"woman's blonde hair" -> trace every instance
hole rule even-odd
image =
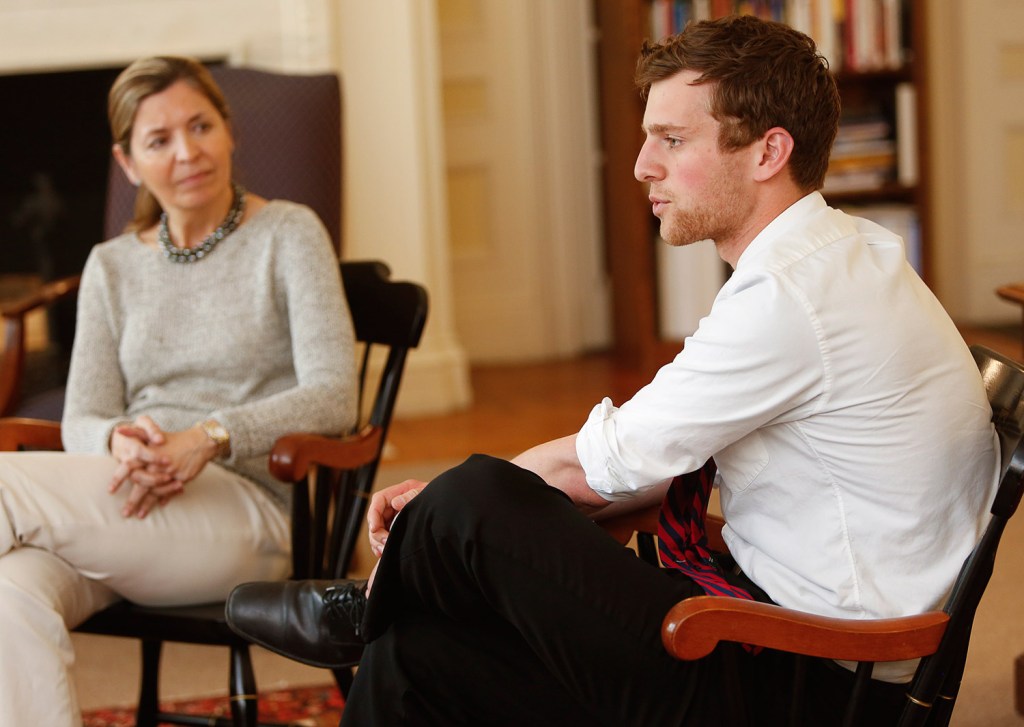
[[[230,122],[230,113],[223,94],[206,67],[195,59],[184,57],[158,56],[139,59],[130,65],[117,77],[108,94],[108,119],[114,144],[118,145],[126,156],[131,156],[130,142],[138,109],[143,100],[166,89],[178,81],[184,81],[204,95],[226,122]],[[157,200],[144,185],[140,185],[135,200],[133,220],[126,225],[126,231],[138,231],[152,226],[158,221],[162,210]]]

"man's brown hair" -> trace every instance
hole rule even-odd
[[[710,114],[722,124],[718,145],[723,149],[736,149],[748,146],[774,127],[785,128],[795,141],[789,165],[793,181],[805,192],[821,188],[838,126],[840,99],[835,80],[811,38],[783,24],[748,16],[731,16],[715,20],[691,23],[682,32],[659,43],[644,42],[634,79],[645,100],[652,84],[683,71],[693,71],[700,74],[695,83],[712,83]]]

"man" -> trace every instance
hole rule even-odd
[[[664,239],[676,246],[710,239],[734,272],[681,354],[619,409],[607,400],[596,406],[578,434],[537,446],[509,463],[477,455],[426,485],[412,480],[376,493],[369,507],[370,541],[380,558],[367,602],[359,582],[244,585],[229,601],[228,619],[238,631],[273,649],[314,663],[349,664],[361,657],[356,630],[368,641],[344,715],[345,725],[729,725],[740,689],[755,724],[769,724],[787,714],[792,656],[724,646],[702,661],[684,663],[668,658],[660,642],[659,624],[673,602],[711,590],[831,616],[869,618],[911,614],[938,606],[979,535],[996,480],[997,449],[984,391],[969,351],[939,304],[907,264],[901,240],[876,225],[829,208],[819,194],[840,112],[835,82],[809,38],[780,24],[743,16],[691,25],[680,35],[644,49],[636,79],[647,100],[636,178],[647,184]],[[717,477],[727,528],[722,532],[741,573],[687,570],[685,527],[677,527],[710,477]],[[663,570],[646,565],[605,535],[591,520],[663,502]],[[809,672],[810,724],[831,724],[843,705],[852,674],[830,662],[815,662]],[[913,664],[879,665],[871,686],[869,723],[892,721],[903,701],[901,688]],[[737,652],[739,681],[726,680],[722,654]],[[976,488],[979,472],[992,488]]]

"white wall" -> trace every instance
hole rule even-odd
[[[953,319],[968,323],[1017,323],[1020,309],[998,299],[993,292],[996,286],[1024,279],[1024,4],[1016,0],[946,0],[929,4],[929,98],[933,179],[933,238],[930,244],[936,271],[934,288]]]
[[[287,61],[288,49],[301,44],[287,42],[281,29],[294,24],[285,19],[293,15],[284,12],[282,0],[137,0],[130,2],[111,0],[0,0],[0,70],[6,73],[24,71],[124,65],[137,57],[159,53],[187,54],[202,57],[230,57],[233,61],[283,69],[290,65]],[[319,3],[294,2],[294,10],[319,7]]]
[[[410,363],[400,398],[401,414],[436,413],[466,406],[470,399],[468,363],[456,336],[453,321],[440,101],[439,54],[433,5],[421,0],[339,0],[336,30],[339,68],[343,81],[345,138],[344,142],[345,236],[352,257],[379,258],[388,261],[397,277],[424,282],[430,292],[431,307],[424,342]]]
[[[609,290],[603,255],[599,177],[601,162],[595,97],[593,32],[589,0],[470,0],[437,0],[440,28],[453,291],[456,324],[461,341],[473,361],[502,363],[549,360],[603,347],[609,343]]]

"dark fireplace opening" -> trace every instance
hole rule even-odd
[[[91,246],[100,240],[103,230],[103,209],[111,144],[106,118],[106,93],[120,69],[93,69],[62,72],[0,76],[0,94],[8,111],[0,119],[4,172],[0,183],[0,274],[36,274],[48,280],[80,271]]]
[[[104,205],[111,144],[106,118],[106,94],[120,68],[96,69],[0,76],[0,97],[6,110],[0,117],[0,255],[0,301],[22,296],[40,283],[80,272],[92,246],[102,240]],[[62,305],[50,311],[45,325],[51,345],[31,353],[26,363],[25,388],[29,391],[50,385],[52,378],[61,378],[73,337],[74,305]]]

